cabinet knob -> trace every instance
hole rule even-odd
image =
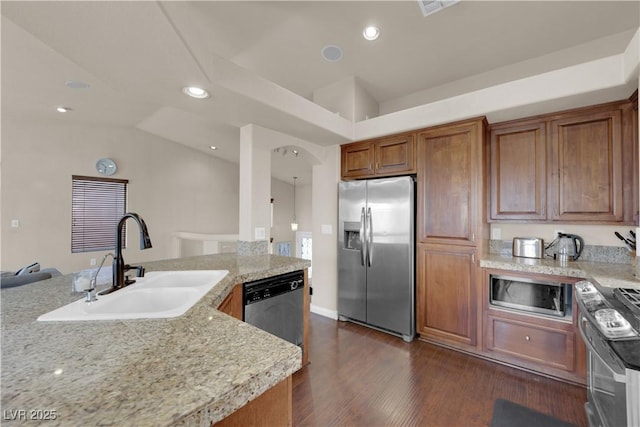
[[[526,335],[528,336],[525,336],[525,340],[528,341],[530,341],[531,337],[530,339],[530,336]]]

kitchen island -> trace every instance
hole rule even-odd
[[[196,270],[229,270],[228,274],[184,315],[175,318],[110,321],[38,322],[38,316],[81,298],[78,294],[71,294],[71,274],[20,287],[3,290],[1,295],[2,317],[2,425],[86,426],[90,425],[139,426],[195,425],[208,426],[225,418],[270,389],[286,380],[301,367],[301,348],[216,310],[235,285],[309,267],[310,261],[295,258],[265,255],[241,256],[234,254],[219,254],[143,263],[147,271]]]

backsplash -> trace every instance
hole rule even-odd
[[[238,240],[237,245],[237,254],[241,256],[268,255],[268,243],[266,240],[252,241],[244,241]]]
[[[590,245],[585,245],[584,249],[579,259],[581,261],[614,263],[621,264],[632,264],[633,260],[636,256],[635,252],[631,252],[626,247],[612,246]],[[489,240],[489,249],[491,254],[496,254],[510,256],[512,255],[512,241],[496,240]]]

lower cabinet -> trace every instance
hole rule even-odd
[[[417,331],[421,338],[455,346],[475,346],[477,337],[477,268],[475,262],[475,247],[431,244],[419,244],[417,248]]]
[[[492,316],[487,314],[486,341],[487,350],[510,358],[514,358],[552,368],[572,371],[574,367],[574,333],[570,330],[563,330],[567,327],[559,327],[552,325],[539,325],[532,323],[532,319],[521,319],[517,320]]]
[[[218,307],[218,310],[235,318],[243,321],[243,291],[242,284],[236,284],[232,290]]]
[[[476,265],[476,249],[472,247],[421,243],[417,245],[416,256],[417,270],[416,277],[417,331],[420,339],[475,355],[496,362],[579,384],[586,384],[586,350],[577,326],[578,318],[575,300],[571,301],[564,317],[545,315],[490,304],[490,275],[506,276],[534,283],[561,283],[567,289],[572,289],[573,284],[580,279],[503,270],[483,269]],[[571,296],[575,292],[566,292]]]
[[[571,313],[565,318],[557,318],[529,313],[518,310],[496,307],[489,303],[490,274],[505,275],[533,281],[551,281],[559,283],[574,283],[577,279],[497,270],[485,270],[482,289],[484,334],[482,354],[489,358],[543,374],[582,384],[586,384],[585,369],[586,359],[585,350],[577,326],[577,308],[574,300],[571,301]]]
[[[287,427],[292,426],[292,376],[288,377],[232,414],[213,425],[217,427],[234,427],[261,426],[265,427],[280,426]]]

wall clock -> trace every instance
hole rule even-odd
[[[117,168],[115,163],[112,159],[106,158],[102,158],[96,162],[96,169],[99,174],[107,176],[111,176],[116,172]]]

